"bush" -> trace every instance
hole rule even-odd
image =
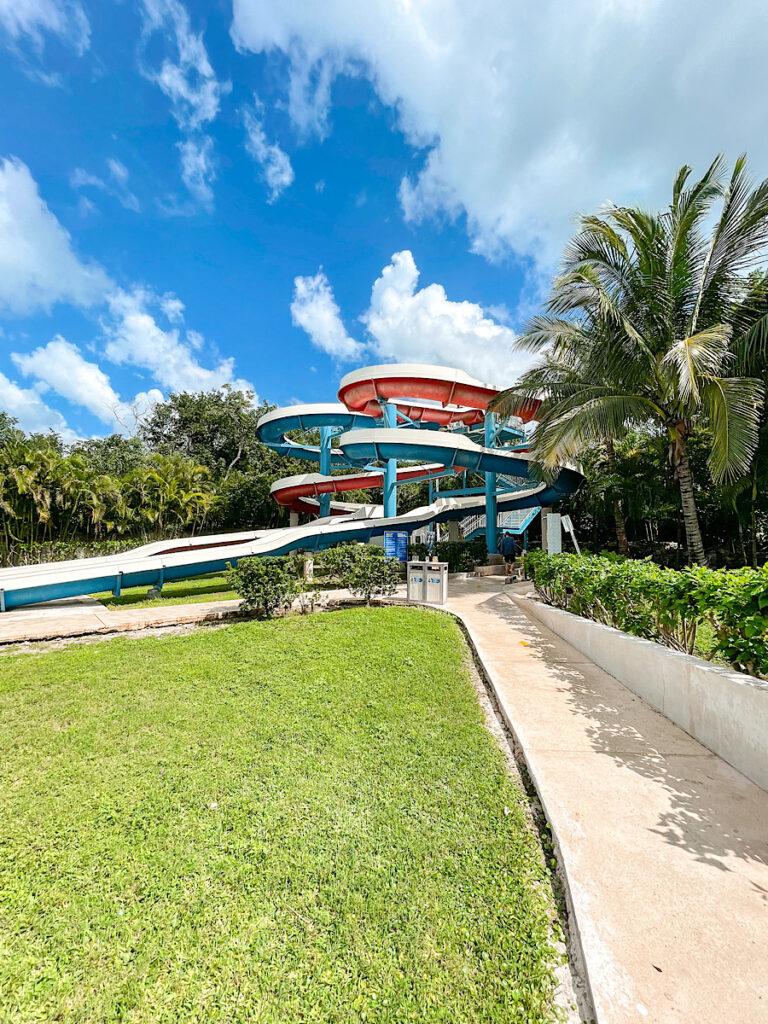
[[[372,596],[388,596],[394,593],[400,578],[399,564],[396,559],[374,554],[369,548],[357,549],[359,553],[348,565],[342,578],[342,585],[347,587],[354,595],[365,598],[366,603],[370,603]]]
[[[347,588],[354,594],[363,597],[368,603],[373,596],[387,596],[393,594],[400,579],[400,568],[397,560],[386,556],[382,548],[375,545],[351,544],[338,546],[324,551],[318,561],[318,567],[326,573],[325,585]]]
[[[231,586],[243,599],[243,607],[259,611],[269,619],[275,611],[289,609],[293,600],[300,592],[301,584],[283,558],[275,557],[251,557],[241,559],[235,567],[229,566],[227,575]]]
[[[438,561],[448,563],[448,572],[473,572],[477,564],[484,564],[487,558],[487,552],[484,538],[477,538],[471,541],[439,541],[436,546],[436,556]],[[409,558],[422,561],[428,558],[427,545],[419,542],[415,542],[409,545]]]
[[[386,557],[383,549],[375,545],[351,544],[340,545],[325,550],[318,555],[315,560],[315,569],[326,576],[325,582],[329,585],[341,587],[348,587],[350,573],[359,562],[366,559],[373,559],[379,561],[385,561]]]
[[[704,654],[709,659],[720,658],[738,670],[768,679],[768,569],[715,570],[697,567],[680,570],[667,569],[648,561],[610,559],[598,556],[565,554],[549,555],[539,550],[525,555],[525,568],[540,596],[552,605],[688,653],[698,652],[697,640],[700,626],[708,626],[714,640]]]
[[[344,576],[343,584],[357,597],[365,598],[369,605],[372,597],[387,597],[393,593],[400,580],[400,567],[397,558],[377,557],[364,549],[364,553],[350,564]]]

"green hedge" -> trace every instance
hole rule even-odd
[[[540,596],[552,605],[688,653],[701,653],[710,659],[724,660],[735,668],[768,679],[768,569],[713,570],[695,567],[678,571],[661,567],[649,561],[569,554],[548,555],[540,551],[531,551],[525,557],[526,570]],[[702,633],[707,635],[706,645],[701,644]]]
[[[471,541],[439,541],[436,546],[436,554],[438,561],[448,562],[448,572],[472,572],[478,564],[485,564],[487,557],[485,538],[479,538]],[[409,557],[415,560],[426,560],[428,553],[426,544],[419,542],[412,542],[409,546]]]
[[[228,565],[228,577],[231,587],[243,598],[244,606],[271,618],[273,612],[289,610],[294,599],[312,592],[317,588],[303,579],[304,553],[296,552],[287,556],[269,557],[248,557],[240,559],[235,567]],[[386,556],[383,550],[374,545],[340,545],[323,552],[319,561],[324,572],[323,583],[326,587],[346,588],[369,603],[374,596],[391,596],[401,578],[398,560]],[[311,607],[312,601],[301,606],[304,611]]]

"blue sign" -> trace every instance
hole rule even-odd
[[[386,531],[384,534],[384,542],[385,554],[389,557],[397,558],[401,562],[407,562],[407,557],[408,541],[409,535],[407,531]]]

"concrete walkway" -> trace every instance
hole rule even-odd
[[[555,836],[571,893],[572,919],[579,936],[598,1021],[613,1024],[641,1021],[670,1024],[764,1024],[768,1019],[768,795],[554,635],[527,617],[509,598],[514,588],[491,579],[451,583],[449,608],[463,620],[509,724],[523,752]]]

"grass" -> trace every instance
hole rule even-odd
[[[267,622],[250,622],[178,636],[118,640],[3,658],[0,676],[0,1003],[3,1019],[18,1022],[345,1022],[541,1022],[553,1019],[552,889],[521,793],[506,771],[500,751],[484,726],[468,672],[466,647],[454,622],[446,616],[411,608],[359,609]]]
[[[231,587],[225,574],[203,576],[164,584],[161,597],[150,599],[146,596],[149,588],[145,586],[123,590],[120,596],[116,597],[110,591],[93,595],[98,600],[102,602],[107,608],[116,609],[127,607],[139,608],[152,607],[170,604],[180,604],[237,599],[238,595]]]

